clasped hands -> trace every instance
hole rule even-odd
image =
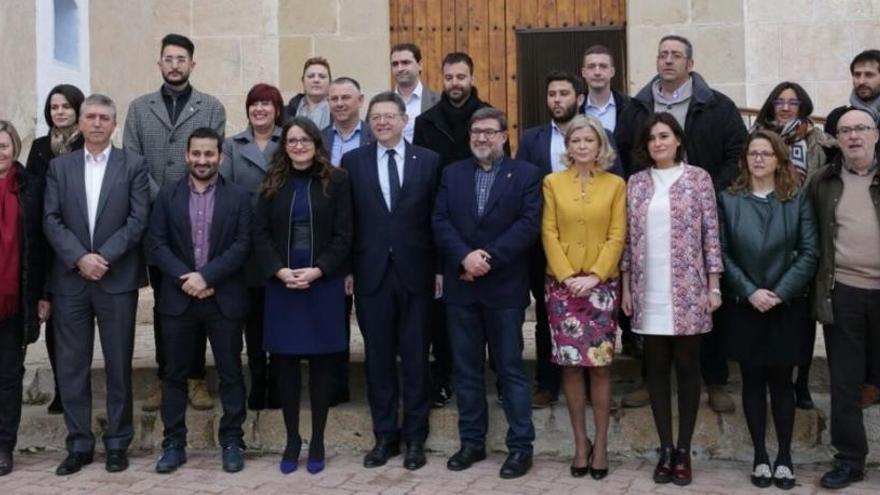
[[[322,276],[322,272],[320,268],[314,267],[309,267],[305,268],[300,268],[296,269],[286,268],[279,269],[276,273],[276,277],[285,284],[285,287],[289,289],[306,289],[310,287],[310,283],[316,280]]]
[[[199,272],[190,272],[180,276],[180,279],[183,283],[181,288],[184,292],[192,297],[199,299],[204,299],[214,295],[214,289],[209,287],[203,277]]]
[[[598,276],[593,274],[582,276],[573,276],[566,278],[563,282],[566,287],[571,294],[576,297],[582,297],[586,295],[599,284],[600,280]]]
[[[469,282],[474,282],[476,278],[486,275],[491,269],[490,261],[492,256],[483,249],[476,249],[465,256],[461,263],[464,273],[460,275],[460,279]]]
[[[748,299],[752,306],[759,312],[765,313],[783,301],[773,292],[766,289],[758,289],[750,295]]]
[[[79,271],[79,273],[82,277],[92,281],[98,281],[106,274],[109,269],[109,264],[107,260],[97,253],[89,253],[84,255],[76,262],[76,266]]]

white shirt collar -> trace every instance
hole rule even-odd
[[[401,136],[400,142],[392,148],[388,148],[377,142],[377,150],[380,157],[385,155],[389,149],[394,149],[397,158],[403,158],[405,155],[405,139]]]
[[[112,142],[102,151],[96,155],[93,155],[89,153],[86,147],[83,147],[85,158],[86,163],[104,163],[108,160],[111,148],[112,148]]]
[[[610,96],[609,99],[604,106],[600,106],[594,103],[591,98],[590,93],[587,94],[586,107],[592,107],[597,109],[601,112],[605,112],[610,106],[616,108],[616,104],[615,102],[613,92]]]
[[[410,96],[410,100],[421,100],[423,91],[423,86],[420,80]],[[399,86],[395,87],[395,92],[400,96],[404,96],[400,93]]]

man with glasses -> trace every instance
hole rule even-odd
[[[376,443],[363,462],[366,468],[383,466],[391,456],[399,455],[401,435],[407,445],[403,466],[409,470],[420,469],[426,462],[424,444],[427,437],[430,406],[428,365],[429,313],[433,295],[442,289],[442,277],[436,274],[436,259],[431,228],[431,214],[440,171],[440,158],[435,152],[410,144],[404,139],[403,132],[408,118],[403,100],[394,92],[382,92],[371,99],[368,110],[369,125],[378,142],[353,150],[342,157],[342,166],[350,174],[354,216],[353,276],[346,277],[346,291],[355,294],[357,302],[356,310],[365,345],[368,395]],[[402,394],[398,390],[397,359],[399,355],[402,372]],[[400,395],[403,399],[403,427],[398,422]]]
[[[185,160],[187,139],[194,130],[203,127],[213,128],[221,137],[225,131],[225,108],[218,99],[194,89],[188,80],[196,64],[193,58],[194,46],[191,40],[179,34],[168,34],[162,40],[158,65],[164,81],[160,89],[137,98],[129,105],[123,136],[124,149],[132,151],[144,157],[149,172],[151,198],[155,198],[162,186],[176,182],[188,174]],[[195,409],[212,409],[214,403],[205,386],[205,361],[206,337],[203,333],[199,338],[193,358],[189,384],[189,401]],[[154,291],[154,333],[159,383],[164,377],[163,341],[159,315],[156,310],[162,278],[162,271],[150,264],[149,270],[150,284]],[[161,404],[161,387],[157,384],[142,406],[143,411],[157,411]]]
[[[447,461],[447,468],[454,471],[464,470],[486,457],[487,411],[484,371],[486,342],[493,357],[504,399],[503,406],[509,427],[506,438],[509,454],[500,471],[501,478],[515,478],[526,474],[531,466],[535,432],[532,420],[530,381],[522,356],[524,310],[529,304],[529,253],[540,232],[541,198],[541,171],[532,164],[508,158],[503,150],[507,139],[507,120],[502,111],[484,107],[473,114],[469,127],[470,146],[474,156],[450,165],[444,170],[433,215],[434,238],[442,259],[448,329],[453,358],[454,378],[458,399],[460,450]]]
[[[859,387],[880,354],[880,258],[876,249],[880,244],[880,170],[878,166],[878,129],[872,114],[860,108],[850,108],[838,120],[837,131],[841,153],[812,177],[808,189],[817,217],[821,254],[813,289],[813,317],[823,324],[828,357],[831,386],[831,441],[836,450],[834,468],[821,478],[821,487],[838,490],[863,479],[868,446],[860,401]]]
[[[724,190],[736,175],[740,156],[748,132],[734,102],[719,91],[712,89],[701,75],[694,70],[693,47],[689,39],[676,35],[667,35],[660,39],[656,63],[657,75],[641,89],[622,112],[616,123],[627,132],[615,132],[626,178],[643,165],[634,163],[632,153],[643,122],[654,112],[667,112],[673,115],[685,131],[684,143],[687,163],[706,169],[712,178],[716,191]],[[717,413],[729,413],[735,410],[734,402],[727,391],[728,369],[719,332],[711,332],[703,336],[701,344],[701,364],[703,379],[707,387],[710,407]],[[622,397],[624,407],[640,407],[648,404],[649,397],[646,389],[642,387]]]

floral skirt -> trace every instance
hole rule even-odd
[[[551,362],[564,366],[602,367],[610,365],[613,358],[617,326],[616,318],[619,305],[619,280],[613,279],[599,284],[583,297],[572,296],[564,284],[558,282],[553,276],[548,274],[545,278],[545,297],[552,343],[552,353]]]

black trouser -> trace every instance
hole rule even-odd
[[[150,285],[153,291],[154,302],[153,315],[154,337],[155,352],[157,365],[157,376],[161,381],[164,377],[165,370],[164,351],[164,341],[162,333],[161,316],[157,310],[159,303],[161,282],[164,275],[158,267],[153,265],[149,265],[148,269]],[[207,338],[203,331],[198,337],[197,342],[200,352],[196,351],[193,355],[194,362],[190,374],[188,378],[195,379],[205,379],[205,360],[206,346]]]
[[[771,366],[751,365],[740,363],[742,378],[742,405],[747,424],[754,447],[754,464],[770,463],[765,444],[767,419],[767,405],[766,396],[769,388],[772,407],[772,413],[778,444],[778,451],[775,463],[791,467],[791,445],[795,414],[795,399],[792,378],[793,366]]]
[[[548,392],[555,398],[559,393],[561,381],[561,367],[551,362],[552,352],[552,344],[545,299],[545,267],[543,255],[539,259],[533,255],[530,265],[530,289],[534,299],[535,313],[535,331],[536,363],[535,380],[538,389]]]
[[[647,368],[647,381],[654,421],[662,447],[673,447],[671,393],[671,369],[675,366],[678,389],[678,411],[679,415],[677,448],[689,451],[698,412],[700,397],[700,335],[690,336],[663,336],[645,335],[645,360]]]
[[[163,399],[161,407],[164,435],[163,447],[174,446],[182,447],[186,445],[187,431],[185,420],[187,405],[187,380],[191,373],[193,354],[200,351],[200,335],[206,335],[210,339],[219,381],[219,391],[223,412],[219,425],[218,436],[221,446],[244,446],[242,425],[246,417],[245,390],[240,359],[242,347],[241,320],[225,318],[213,297],[202,300],[193,300],[183,314],[171,316],[162,315],[162,326],[165,343],[165,376],[163,380]]]
[[[275,388],[274,368],[269,354],[263,350],[263,327],[265,292],[265,287],[253,287],[248,289],[249,301],[249,312],[245,320],[245,337],[250,375],[251,385],[250,395],[258,405],[265,405],[267,398],[277,396],[269,390]]]
[[[0,452],[9,452],[13,451],[17,442],[17,434],[21,416],[22,402],[25,348],[23,344],[23,324],[20,316],[16,315],[0,320]]]
[[[703,381],[707,386],[716,385],[727,385],[729,374],[726,355],[724,351],[722,332],[714,331],[703,335],[700,345],[700,364]],[[713,315],[713,328],[720,328],[715,318],[715,312]]]
[[[861,289],[848,286],[837,282],[832,292],[832,306],[834,325],[824,325],[824,332],[830,372],[831,390],[831,443],[837,450],[836,459],[857,469],[863,469],[868,450],[862,410],[859,386],[864,382],[870,367],[869,357],[875,361],[880,355],[880,290]]]
[[[324,460],[324,433],[330,401],[335,390],[334,369],[338,362],[337,354],[294,356],[273,354],[272,358],[276,370],[285,426],[287,433],[287,444],[284,454],[284,459],[294,459],[298,456],[302,441],[299,432],[299,423],[301,388],[301,360],[307,360],[309,364],[309,392],[312,420],[312,435],[309,447],[309,460]]]
[[[433,299],[430,305],[430,349],[434,359],[431,363],[430,368],[430,373],[431,383],[434,389],[441,386],[450,386],[452,378],[452,360],[448,332],[446,324],[446,311],[443,299]]]

